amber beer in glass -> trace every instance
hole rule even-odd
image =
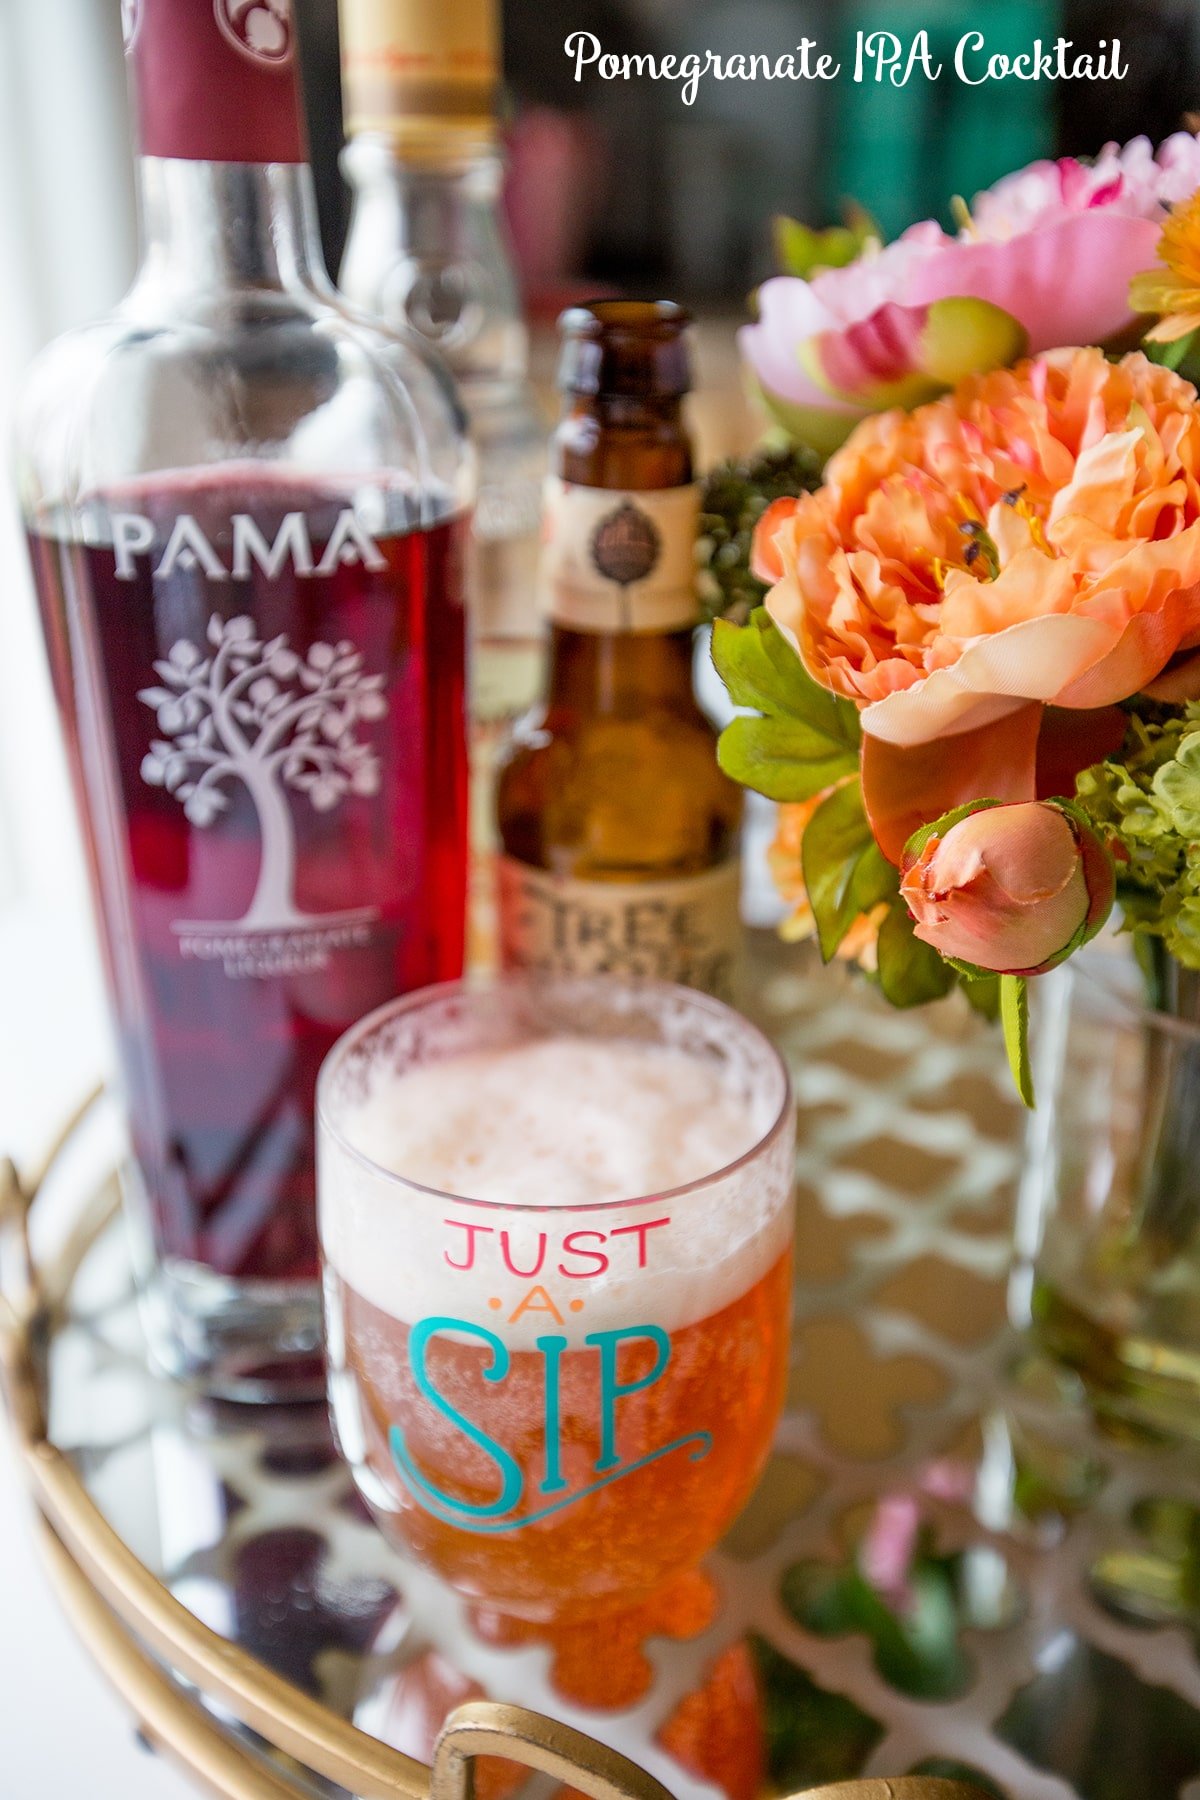
[[[361,1492],[394,1542],[469,1596],[519,1619],[565,1622],[637,1604],[710,1551],[751,1494],[767,1456],[784,1395],[789,1343],[794,1119],[787,1075],[775,1050],[755,1028],[720,1002],[671,984],[628,985],[605,978],[511,978],[483,988],[452,984],[394,1002],[347,1034],[325,1062],[318,1095],[319,1217],[324,1260],[331,1398],[338,1435]]]

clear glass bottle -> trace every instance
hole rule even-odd
[[[494,114],[498,72],[498,19],[494,0],[340,0],[347,142],[342,165],[353,192],[351,219],[339,280],[346,297],[393,325],[411,328],[437,347],[454,373],[466,407],[479,460],[479,485],[469,557],[471,767],[472,771],[472,961],[487,965],[494,958],[494,769],[509,728],[541,692],[546,641],[535,598],[546,431],[528,375],[529,344],[501,206],[502,168]]]
[[[572,309],[561,319],[563,415],[553,441],[541,585],[552,632],[546,698],[516,728],[498,781],[500,951],[504,967],[580,973],[608,972],[685,982],[727,999],[735,993],[742,931],[739,918],[741,792],[717,767],[714,728],[694,697],[693,646],[697,616],[695,553],[699,500],[683,406],[690,383],[686,312],[669,302],[613,301]]]
[[[344,311],[322,267],[299,117],[288,1],[139,0],[125,12],[138,137],[142,256],[134,284],[112,318],[52,343],[31,373],[20,432],[18,472],[51,667],[82,816],[116,1021],[133,1152],[127,1196],[141,1245],[149,1327],[160,1360],[217,1391],[268,1398],[320,1379],[313,1112],[316,1071],[346,1025],[393,995],[462,969],[466,874],[466,751],[461,560],[473,465],[452,383],[433,357]]]

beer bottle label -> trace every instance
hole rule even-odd
[[[697,623],[696,542],[701,490],[698,484],[641,492],[601,489],[569,483],[552,475],[545,484],[544,543],[540,583],[543,610],[556,622],[575,630],[596,633],[657,633],[684,628]]]
[[[739,909],[740,866],[736,858],[700,875],[660,881],[600,882],[561,877],[506,856],[499,860],[500,956],[504,969],[577,974],[609,973],[627,977],[650,977],[682,983],[726,1000],[733,998],[742,938]]]

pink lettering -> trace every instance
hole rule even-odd
[[[669,1216],[649,1221],[642,1221],[628,1226],[613,1228],[612,1237],[636,1233],[638,1237],[638,1268],[647,1267],[647,1258],[646,1237],[648,1232],[658,1227],[669,1225],[671,1221]]]
[[[455,1261],[448,1250],[444,1251],[444,1258],[448,1265],[456,1269],[466,1271],[473,1267],[475,1258],[475,1238],[477,1233],[490,1234],[494,1228],[470,1222],[446,1219],[442,1222],[448,1226],[455,1227],[467,1233],[467,1259],[464,1263]]]
[[[578,1241],[589,1237],[602,1246],[607,1240],[606,1234],[596,1231],[577,1230],[566,1234],[563,1239],[562,1248],[564,1255],[590,1259],[595,1266],[582,1269],[572,1269],[559,1262],[558,1272],[566,1278],[582,1279],[603,1274],[609,1266],[609,1257],[600,1249],[588,1249],[581,1246]]]
[[[539,1233],[537,1260],[532,1268],[524,1269],[518,1267],[513,1260],[510,1249],[510,1237],[508,1231],[501,1231],[500,1238],[502,1255],[506,1266],[510,1273],[525,1278],[535,1276],[541,1272],[546,1252],[547,1238],[545,1233]]]

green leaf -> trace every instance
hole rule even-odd
[[[880,987],[886,999],[895,1007],[904,1008],[928,1002],[946,995],[956,982],[955,973],[934,949],[915,936],[914,923],[902,897],[898,893],[893,899],[880,930],[877,953],[877,968]]]
[[[1009,1063],[1020,1099],[1031,1110],[1035,1105],[1028,1037],[1028,986],[1026,978],[1005,974],[1000,976],[1000,1013]]]
[[[753,708],[767,715],[798,719],[812,725],[845,747],[857,748],[861,735],[858,710],[853,703],[834,695],[811,678],[797,653],[779,631],[764,608],[756,608],[745,627],[720,619],[713,626],[712,659],[735,705]]]
[[[854,779],[844,782],[820,804],[805,829],[802,842],[802,864],[805,887],[814,916],[822,958],[828,963],[857,918],[896,892],[899,874],[878,848],[864,812],[860,781]]]
[[[1152,341],[1144,345],[1145,352],[1149,359],[1177,372],[1182,371],[1184,363],[1194,364],[1199,347],[1200,333],[1191,331],[1176,339],[1166,342]]]
[[[816,231],[785,215],[777,215],[771,225],[777,263],[782,273],[806,280],[821,269],[844,268],[857,259],[871,239],[880,240],[879,228],[864,210],[856,207],[848,212],[846,225]]]
[[[785,718],[736,717],[719,737],[717,753],[721,769],[733,779],[777,802],[807,801],[857,769],[857,752],[832,746],[829,739],[802,722]]]
[[[777,801],[804,801],[857,770],[860,736],[859,714],[853,704],[829,693],[806,674],[801,661],[761,607],[743,628],[719,619],[713,629],[713,660],[735,704],[754,708],[766,717],[735,719],[721,736],[718,752],[721,767],[729,776]]]
[[[1000,1002],[999,976],[995,975],[981,975],[976,977],[964,979],[962,983],[963,991],[970,1006],[991,1022],[995,1022],[999,1018]]]

